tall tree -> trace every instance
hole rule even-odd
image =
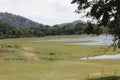
[[[72,2],[70,3],[75,4],[75,2],[78,6],[76,12],[80,13],[84,11],[85,13],[86,11],[86,16],[88,17],[92,17],[93,19],[97,20],[97,24],[100,25],[107,26],[109,34],[115,35],[113,36],[115,37],[114,41],[117,42],[118,47],[120,47],[120,0],[72,0]],[[116,45],[116,44],[117,43],[113,44]]]

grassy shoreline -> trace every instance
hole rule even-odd
[[[0,40],[0,46],[6,46],[0,48],[2,50],[6,49],[8,50],[15,51],[10,53],[11,52],[0,53],[0,80],[85,80],[88,76],[91,78],[97,77],[101,77],[102,75],[102,70],[104,74],[104,75],[109,76],[111,76],[115,74],[116,76],[120,76],[120,63],[119,65],[120,59],[112,60],[113,59],[97,60],[80,60],[81,57],[92,56],[104,54],[104,50],[109,46],[93,46],[73,45],[69,45],[72,43],[56,42],[58,43],[51,42],[33,43],[28,41],[39,40],[57,39],[64,38],[71,38],[84,37],[86,36],[72,35],[70,36],[52,36],[36,38],[26,38],[10,39],[6,39]],[[117,52],[118,51],[113,51],[112,49],[105,54],[116,54]],[[16,45],[18,46],[20,47],[16,47]],[[104,70],[101,69],[103,69],[104,66]]]

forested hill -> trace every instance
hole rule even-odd
[[[81,24],[85,24],[87,23],[81,20],[75,20],[75,21],[67,23],[57,24],[61,27],[66,26],[68,25],[72,25]]]
[[[13,26],[17,28],[29,28],[33,27],[36,28],[40,26],[41,24],[38,23],[30,20],[24,17],[17,15],[12,14],[10,13],[6,13],[8,12],[2,13],[0,11],[0,22],[3,22],[9,24],[11,26]]]
[[[9,13],[0,13],[0,39],[3,38],[1,39],[6,38],[13,38],[28,37],[36,37],[47,36],[62,35],[66,35],[81,34],[85,34],[86,32],[89,33],[89,31],[93,30],[91,31],[95,33],[91,33],[93,34],[97,33],[102,33],[95,28],[91,26],[89,27],[88,28],[88,24],[80,20],[78,20],[68,23],[58,24],[53,26],[45,25],[38,23],[32,21],[26,18],[19,16]],[[89,30],[86,30],[87,29]]]
[[[66,23],[55,25],[54,24],[53,28],[58,28],[58,32],[60,32],[60,34],[68,35],[71,34],[84,34],[84,29],[85,29],[87,25],[88,24],[80,20],[77,20],[72,22]]]

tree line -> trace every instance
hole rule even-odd
[[[100,34],[102,33],[99,28],[98,31],[95,26],[96,25],[90,24],[85,24],[81,23],[73,24],[68,24],[63,26],[57,25],[52,26],[46,25],[41,25],[37,28],[32,28],[34,27],[28,28],[17,28],[13,26],[11,26],[5,23],[1,22],[0,25],[0,39],[9,38],[17,38],[32,37],[38,37],[49,36],[62,35],[66,35],[81,34],[85,34],[87,33],[88,35],[90,30],[93,30],[92,33],[92,34],[96,34],[96,33]]]

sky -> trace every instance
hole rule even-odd
[[[71,4],[71,1],[73,0],[0,0],[0,12],[6,12],[11,13],[25,17],[36,22],[37,22],[48,25],[52,25],[64,23],[71,22],[75,20],[87,20],[85,19],[82,17],[80,17],[80,15],[74,12],[77,7],[77,5],[75,5]]]

